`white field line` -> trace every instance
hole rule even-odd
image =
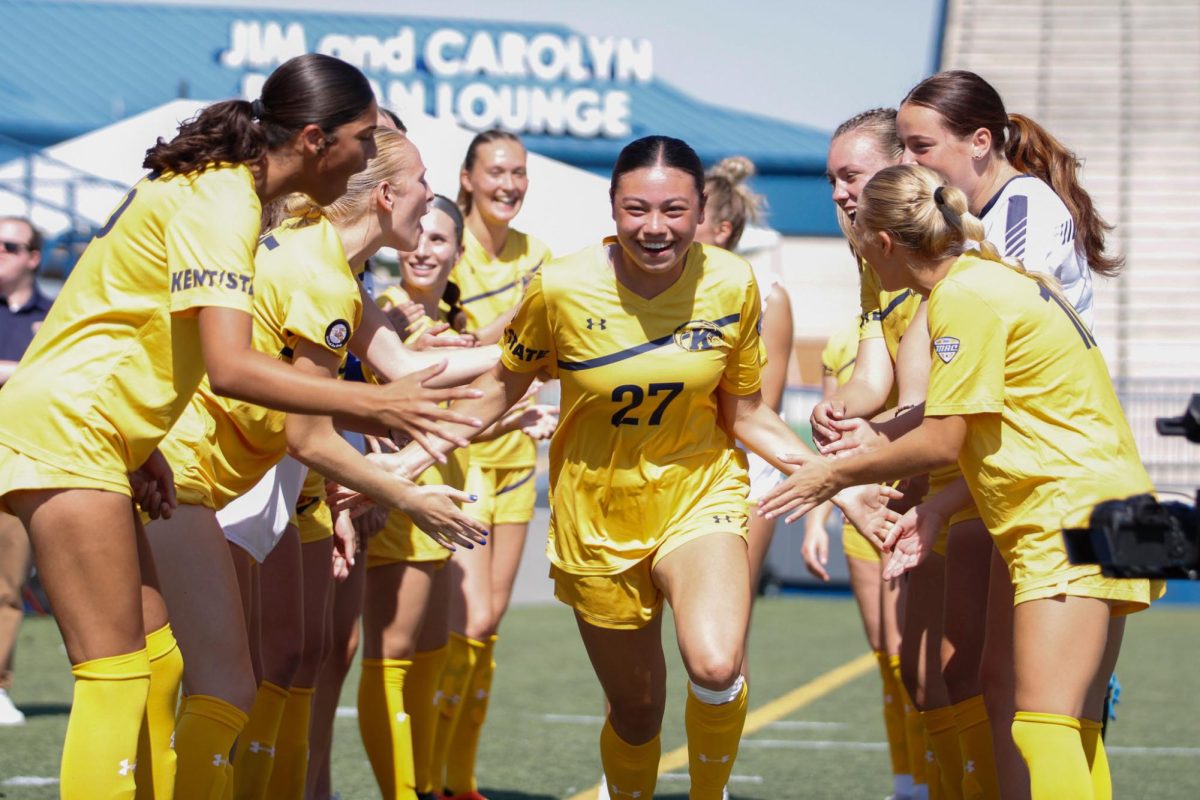
[[[604,717],[596,715],[545,714],[530,713],[525,716],[546,722],[557,723],[599,725],[604,724]],[[844,728],[847,724],[834,722],[798,721],[785,721],[771,722],[764,727],[769,729],[790,730],[826,730]]]
[[[37,787],[57,785],[60,779],[52,777],[22,776],[15,776],[1,781],[0,786],[27,787]]]
[[[756,775],[739,775],[735,774],[730,776],[729,781],[732,784],[740,783],[743,784],[761,784],[765,783],[764,777]],[[690,776],[685,773],[665,773],[659,776],[659,781],[685,782],[690,782]]]

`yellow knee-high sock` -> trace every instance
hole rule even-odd
[[[1075,718],[1058,714],[1018,711],[1014,716],[1012,729],[1014,741],[1029,769],[1032,800],[1093,800],[1092,782],[1082,742],[1080,721]]]
[[[176,757],[170,742],[174,733],[179,692],[183,668],[183,660],[169,623],[146,637],[150,668],[150,682],[145,714],[138,744],[137,800],[172,800]]]
[[[688,694],[685,708],[685,728],[687,736],[691,785],[689,796],[692,800],[721,800],[735,761],[747,712],[748,686],[741,677],[725,693],[706,691],[689,682]],[[726,699],[732,692],[733,698]]]
[[[314,688],[293,686],[289,689],[276,743],[275,759],[268,786],[267,795],[272,800],[303,800],[307,775],[309,747],[309,729]]]
[[[430,770],[434,786],[439,790],[446,787],[446,765],[453,733],[464,706],[463,700],[476,667],[479,652],[484,644],[456,633],[451,633],[448,646],[448,653],[437,694],[439,715]]]
[[[458,794],[476,791],[475,764],[477,749],[489,702],[491,686],[495,668],[494,649],[498,637],[493,635],[477,649],[475,668],[462,701],[462,708],[451,735],[451,743],[446,762],[446,788],[450,789],[452,794]],[[471,647],[476,647],[477,643],[471,642]]]
[[[416,789],[417,793],[431,793],[443,788],[435,784],[431,767],[435,736],[439,718],[437,702],[435,698],[441,673],[448,655],[448,647],[444,646],[436,650],[414,653],[403,687],[404,705],[408,712],[411,723],[412,751]]]
[[[215,800],[221,797],[226,780],[230,749],[247,722],[247,714],[231,704],[212,696],[193,694],[188,697],[176,730],[175,745],[177,759],[176,764],[175,800]]]
[[[651,741],[640,745],[632,745],[622,740],[612,727],[611,721],[606,720],[600,736],[601,761],[609,796],[613,798],[623,797],[652,798],[656,784],[661,750],[660,736],[656,735]]]
[[[1000,800],[995,758],[993,750],[991,731],[986,708],[981,694],[960,702],[952,706],[963,764],[963,779],[962,788],[964,800]]]
[[[927,786],[927,768],[924,726],[919,713],[913,704],[902,682],[900,685],[905,715],[906,737],[906,743],[913,783],[915,787]],[[928,792],[925,788],[919,792]]]
[[[875,652],[879,666],[883,687],[883,715],[893,775],[911,775],[906,740],[903,693],[895,679],[892,664],[893,659],[898,667],[900,656],[889,656],[886,652]]]
[[[931,747],[938,767],[942,796],[950,800],[962,800],[963,766],[953,708],[949,706],[928,710],[922,713]]]
[[[235,779],[232,796],[238,800],[265,800],[275,758],[277,740],[289,691],[265,679],[259,686],[247,724],[239,740],[234,759],[234,771]]]
[[[68,800],[83,798],[133,798],[136,792],[135,775],[139,735],[144,715],[150,683],[150,666],[147,651],[143,649],[135,652],[82,662],[71,669],[75,680],[72,705],[63,750],[60,772],[60,796]]]
[[[1081,739],[1092,780],[1093,794],[1094,800],[1112,800],[1112,795],[1111,777],[1104,744],[1101,734],[1103,726],[1101,722],[1088,719],[1080,719]]]
[[[396,659],[369,659],[363,658],[358,695],[359,727],[364,745],[383,798],[415,799],[415,780],[412,750],[411,720],[405,709],[404,691],[407,673],[413,661]]]

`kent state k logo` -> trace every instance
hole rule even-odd
[[[716,324],[703,320],[693,320],[680,325],[674,332],[674,342],[684,350],[693,351],[701,351],[710,350],[724,342],[724,335]]]

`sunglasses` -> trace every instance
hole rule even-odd
[[[21,243],[8,241],[0,241],[0,250],[8,254],[14,255],[23,252],[31,251],[31,247],[29,245]]]

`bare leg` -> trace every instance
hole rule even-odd
[[[980,676],[991,729],[1001,795],[1007,800],[1027,800],[1030,794],[1028,769],[1012,738],[1012,721],[1016,709],[1015,700],[1016,683],[1013,648],[1013,613],[1014,593],[1008,568],[998,551],[993,547],[987,611],[987,625]]]
[[[491,604],[492,620],[488,635],[498,634],[499,625],[509,605],[527,534],[528,523],[503,523],[495,525],[486,549],[492,550],[491,559]]]
[[[946,706],[950,702],[940,671],[940,655],[943,619],[945,559],[937,554],[933,554],[909,575],[901,648],[901,673],[910,696],[918,709],[922,711]]]
[[[957,703],[983,693],[980,673],[987,619],[988,586],[991,569],[991,554],[994,549],[991,536],[980,519],[961,522],[951,528],[947,546],[945,581],[945,624],[941,647],[941,667],[950,702]]]

